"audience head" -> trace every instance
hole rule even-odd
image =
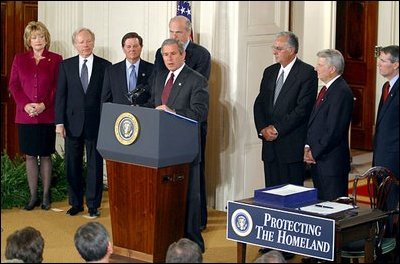
[[[273,46],[272,45],[273,54],[275,57],[276,62],[280,63],[283,67],[285,67],[295,58],[297,53],[298,53],[299,44],[297,36],[293,33],[289,31],[283,31],[285,32],[280,32],[276,34],[276,37]]]
[[[109,262],[109,258],[112,253],[112,247],[109,235],[107,231],[103,225],[97,222],[90,222],[83,225],[78,228],[75,234],[74,239],[75,246],[83,259],[87,262],[98,262],[107,263]]]
[[[122,45],[123,51],[125,55],[127,60],[132,64],[139,60],[141,55],[143,45],[143,41],[142,37],[135,32],[129,32],[123,36],[121,43]]]
[[[44,240],[39,231],[34,228],[29,226],[15,232],[8,236],[6,244],[5,257],[9,260],[17,259],[22,261],[26,263],[42,263],[43,259]]]
[[[318,78],[324,82],[324,83],[328,83],[331,80],[338,75],[342,74],[344,70],[344,59],[342,55],[338,50],[330,49],[324,49],[326,50],[319,51],[317,54],[318,60],[317,58],[317,63],[315,69],[316,70],[318,74]]]
[[[181,41],[174,39],[166,39],[162,44],[161,48],[161,52],[163,59],[164,63],[168,70],[173,71],[177,70],[179,68],[184,64],[186,55],[183,44]]]
[[[49,49],[51,41],[50,34],[47,28],[42,22],[36,21],[32,21],[28,23],[29,24],[25,27],[24,34],[24,45],[27,50],[31,49],[32,47],[32,41],[33,41],[37,39],[43,39],[44,41],[44,47],[45,49]]]
[[[286,261],[284,257],[281,252],[275,250],[271,250],[258,257],[254,262],[255,263],[286,263]]]
[[[390,80],[394,77],[399,74],[399,46],[397,45],[389,45],[391,46],[387,46],[380,49],[380,55],[378,59],[378,68],[381,75],[389,80]]]
[[[181,42],[185,43],[190,40],[192,25],[190,21],[187,17],[183,16],[175,16],[170,20],[169,24],[169,28],[170,38],[176,39],[181,41]]]
[[[177,242],[173,242],[169,247],[166,256],[166,263],[202,263],[203,259],[202,254],[202,252],[199,246],[194,242],[186,238],[182,238]]]

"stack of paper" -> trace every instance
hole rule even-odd
[[[352,205],[344,204],[335,202],[331,202],[327,201],[328,202],[323,202],[307,206],[301,207],[300,206],[299,210],[307,212],[315,213],[323,215],[327,215],[336,213],[356,208]]]

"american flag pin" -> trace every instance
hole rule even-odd
[[[142,72],[142,76],[145,76],[147,74],[143,73]]]
[[[177,84],[180,86],[182,86],[182,84],[180,83]]]

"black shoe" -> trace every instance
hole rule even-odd
[[[77,207],[73,206],[67,211],[67,215],[68,214],[72,216],[76,215],[80,212],[84,211],[83,207]]]
[[[44,203],[42,203],[41,208],[43,210],[49,210],[50,208],[50,204]]]
[[[49,210],[50,208],[50,200],[47,196],[47,198],[44,197],[42,202],[41,209],[44,210]]]
[[[207,228],[205,227],[207,226],[203,225],[201,226],[200,227],[200,231],[203,231]]]
[[[89,217],[94,218],[96,218],[100,216],[100,212],[96,209],[98,208],[89,208],[88,213],[89,213]]]
[[[34,200],[36,201],[31,201],[24,206],[24,209],[28,211],[32,210],[35,207],[40,205],[40,203],[39,199]]]

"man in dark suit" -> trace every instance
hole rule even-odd
[[[266,68],[264,72],[260,87],[260,92],[255,101],[254,106],[254,116],[257,132],[263,144],[262,149],[262,159],[264,163],[265,183],[266,187],[290,183],[292,184],[303,185],[305,171],[303,160],[303,153],[307,129],[307,123],[315,101],[318,87],[318,82],[317,75],[312,66],[305,63],[296,57],[298,50],[298,38],[291,32],[280,32],[276,36],[272,49],[277,63]]]
[[[388,80],[383,88],[376,119],[373,156],[373,166],[382,166],[388,168],[398,180],[399,176],[399,113],[399,45],[391,45],[381,49],[378,64],[379,73]],[[398,206],[399,198],[399,191],[398,186],[392,189],[389,196],[387,205],[388,209],[394,209]]]
[[[125,52],[126,59],[107,68],[105,72],[102,94],[102,102],[110,102],[129,105],[136,104],[141,105],[147,102],[150,96],[150,86],[148,81],[153,71],[153,64],[143,60],[140,58],[143,45],[143,38],[135,32],[129,32],[122,37],[122,47],[124,54]],[[130,81],[132,79],[137,81],[130,84],[135,87],[129,87]]]
[[[195,120],[201,122],[207,119],[209,98],[208,91],[208,86],[206,78],[186,65],[184,61],[185,57],[185,52],[183,44],[179,40],[171,39],[167,39],[163,43],[161,48],[164,62],[168,70],[157,71],[152,84],[152,95],[148,106],[161,110],[170,111]],[[205,248],[200,229],[200,189],[199,162],[198,158],[190,164],[189,184],[188,188],[186,217],[185,232],[185,236],[199,245],[204,253]]]
[[[315,104],[308,123],[308,127],[306,144],[304,150],[304,161],[311,166],[311,174],[314,186],[318,191],[318,199],[323,200],[330,201],[342,196],[347,196],[348,184],[348,174],[350,170],[350,153],[348,133],[353,109],[353,94],[350,88],[341,75],[344,70],[344,60],[342,55],[339,51],[331,49],[326,49],[317,53],[317,63],[314,69],[318,72],[318,77],[325,85],[321,90]]]
[[[100,119],[101,90],[102,90],[105,68],[112,64],[110,62],[97,56],[92,53],[94,48],[95,36],[93,32],[86,28],[81,28],[74,32],[73,37],[73,43],[79,54],[77,56],[64,60],[60,65],[59,76],[57,85],[55,110],[56,114],[55,120],[56,126],[56,132],[65,138],[65,150],[66,172],[69,185],[69,202],[72,207],[66,213],[72,216],[83,211],[83,201],[84,191],[86,191],[86,203],[88,208],[89,216],[93,218],[98,217],[99,213],[98,209],[101,203],[103,187],[103,160],[96,148]],[[86,145],[86,155],[87,167],[86,186],[83,186],[84,179],[82,174],[83,166],[83,149]]]
[[[211,67],[211,57],[209,52],[203,47],[191,41],[190,38],[192,30],[192,25],[189,19],[184,16],[175,16],[170,20],[169,25],[170,38],[179,40],[184,44],[186,56],[185,57],[185,64],[202,75],[208,80],[210,75]],[[205,173],[205,154],[207,130],[207,119],[200,124],[201,140],[201,150],[200,173],[201,218],[201,230],[205,229],[207,224],[207,211]],[[161,48],[156,51],[155,67],[157,71],[166,69],[161,53]]]

